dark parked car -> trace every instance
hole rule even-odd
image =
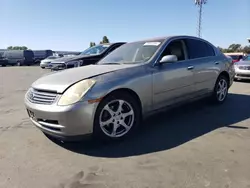
[[[36,64],[39,63],[40,63],[40,61],[50,56],[53,56],[53,51],[51,50],[33,50],[34,56],[34,60]]]
[[[12,66],[16,65],[20,66],[25,65],[30,65],[34,64],[34,56],[33,51],[29,50],[9,50],[4,52],[3,57],[7,60],[7,64],[5,65],[12,65]]]
[[[97,45],[93,47],[91,47],[87,49],[78,55],[76,56],[70,57],[66,57],[60,58],[55,60],[50,63],[49,68],[51,68],[51,70],[60,70],[65,69],[82,66],[93,64],[97,63],[97,62],[108,54],[122,45],[126,43],[124,42],[116,42],[118,43],[113,43],[103,44]]]
[[[4,52],[1,52],[0,50],[0,66],[6,66],[8,62],[6,58],[4,57],[3,56]]]

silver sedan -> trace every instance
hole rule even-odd
[[[248,56],[246,56],[242,61],[236,62],[234,65],[236,75],[235,73],[235,79],[238,80],[250,80],[250,55]]]
[[[96,64],[50,74],[41,78],[34,82],[28,91],[25,96],[25,103],[30,120],[40,129],[46,134],[62,139],[66,139],[91,133],[98,138],[115,140],[120,139],[129,135],[139,126],[142,119],[163,109],[173,106],[178,103],[189,102],[205,97],[210,97],[217,103],[221,104],[226,100],[229,87],[232,85],[234,74],[232,62],[214,46],[210,43],[202,39],[189,36],[172,36],[128,43],[115,50]]]
[[[45,59],[41,60],[40,65],[41,69],[42,67],[43,69],[48,67],[48,66],[51,62],[52,61],[56,59],[61,58],[60,56],[50,56]]]

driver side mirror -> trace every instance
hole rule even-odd
[[[178,61],[178,59],[176,55],[165,55],[167,56],[163,56],[161,60],[159,62],[160,64],[167,63],[173,63]]]

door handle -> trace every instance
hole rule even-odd
[[[194,69],[194,66],[191,66],[187,67],[187,70],[191,70]]]
[[[218,65],[219,63],[220,62],[215,62],[215,65]]]

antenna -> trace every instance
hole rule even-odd
[[[201,31],[202,27],[201,29],[202,21],[202,12],[203,4],[204,6],[207,2],[207,0],[195,0],[195,5],[199,6],[198,7],[198,24],[197,33],[198,37],[202,38],[201,37]]]

